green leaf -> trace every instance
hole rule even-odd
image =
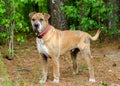
[[[70,25],[70,30],[75,30],[75,25]]]
[[[103,13],[107,11],[107,9],[105,8],[101,8],[100,11],[100,13]]]
[[[105,83],[100,83],[99,86],[109,86]]]

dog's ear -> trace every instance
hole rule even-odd
[[[44,17],[46,21],[47,20],[50,18],[50,15],[46,13],[44,13]]]
[[[30,14],[29,12],[29,17],[32,18],[32,16],[37,12],[31,12]]]

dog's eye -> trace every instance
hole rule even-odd
[[[43,21],[43,19],[39,19],[39,21]]]
[[[35,21],[35,19],[32,19],[32,21]]]

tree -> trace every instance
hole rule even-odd
[[[105,21],[106,26],[107,24],[107,31],[109,35],[112,35],[110,37],[114,39],[115,38],[117,38],[118,32],[118,25],[119,17],[117,13],[118,13],[118,6],[120,5],[116,4],[120,2],[116,0],[105,0],[105,4],[106,2],[105,7],[109,8],[111,9],[107,12],[108,16],[107,14],[108,17]]]
[[[65,4],[65,0],[48,0],[48,11],[51,16],[50,21],[51,24],[55,27],[62,30],[68,29],[67,21],[66,18],[66,14],[65,16],[64,12],[61,11],[61,6],[64,6]]]

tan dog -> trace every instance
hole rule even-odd
[[[81,51],[82,54],[87,62],[89,70],[90,77],[89,80],[91,82],[95,82],[94,71],[93,67],[90,60],[91,56],[90,47],[90,39],[93,40],[97,40],[98,36],[99,38],[100,31],[99,29],[94,37],[93,37],[88,34],[88,33],[80,31],[73,31],[67,30],[63,31],[56,29],[51,25],[49,25],[48,20],[50,17],[50,15],[45,13],[37,13],[33,12],[28,15],[30,16],[33,29],[38,36],[36,40],[37,42],[37,48],[40,54],[43,58],[43,66],[42,73],[43,75],[41,81],[40,79],[40,83],[45,83],[47,79],[48,68],[47,67],[47,61],[48,57],[51,57],[52,60],[54,65],[53,66],[53,71],[54,79],[53,81],[57,83],[59,82],[60,75],[59,68],[59,59],[60,55],[61,55],[67,52],[65,51],[71,51],[71,55],[73,62],[73,64],[74,74],[78,73],[78,69],[77,65],[76,56],[79,51]]]

